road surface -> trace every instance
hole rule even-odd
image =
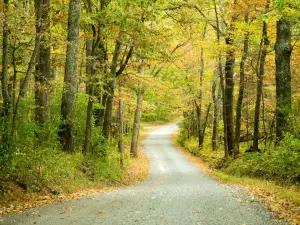
[[[31,225],[35,224],[42,225],[108,225],[153,225],[157,224],[172,225],[240,225],[244,224],[249,225],[263,225],[288,224],[276,220],[272,220],[270,213],[264,209],[261,203],[255,202],[249,197],[241,191],[217,182],[206,175],[195,165],[180,153],[176,149],[172,144],[169,135],[177,129],[176,123],[162,127],[151,133],[143,143],[144,149],[150,160],[151,164],[150,174],[147,180],[143,183],[135,187],[130,187],[104,193],[96,193],[78,200],[74,200],[47,206],[30,210],[25,213],[0,218],[0,224],[11,225]]]

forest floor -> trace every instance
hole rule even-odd
[[[197,224],[213,225],[217,224],[230,225],[234,224],[263,225],[288,224],[284,221],[273,219],[271,214],[267,210],[262,207],[262,203],[238,188],[235,188],[217,181],[208,176],[188,158],[181,154],[172,144],[170,136],[177,128],[176,123],[171,125],[163,126],[151,133],[143,142],[143,149],[147,155],[151,163],[150,173],[148,177],[144,182],[133,187],[126,187],[110,191],[91,194],[82,197],[77,200],[65,201],[58,204],[53,204],[29,210],[24,213],[2,217],[2,224],[9,225],[21,225],[38,224],[49,225],[53,224],[57,225],[78,224],[84,225],[109,224],[124,225],[141,224],[145,225],[160,224],[168,225]]]
[[[191,160],[195,164],[201,168],[201,170],[214,179],[220,182],[224,183],[229,184],[234,187],[244,190],[248,193],[254,198],[264,202],[264,207],[271,211],[274,217],[280,219],[288,219],[291,223],[296,225],[300,225],[300,186],[285,186],[279,185],[274,182],[265,180],[246,177],[239,177],[230,175],[218,170],[213,169],[210,167],[208,162],[206,162],[199,157],[194,155],[187,151],[182,147],[177,144],[175,140],[178,135],[178,131],[170,135],[172,139],[174,145],[178,148],[180,152]]]
[[[130,160],[130,165],[126,169],[120,181],[116,183],[102,183],[92,182],[88,184],[83,184],[78,187],[76,187],[69,193],[62,193],[58,195],[46,192],[38,193],[28,193],[17,184],[14,182],[6,182],[0,185],[0,190],[8,190],[9,194],[1,197],[0,200],[0,216],[19,212],[23,212],[29,209],[42,206],[48,204],[62,202],[67,200],[78,199],[83,196],[94,193],[99,192],[104,192],[128,186],[132,186],[137,184],[143,181],[148,177],[150,165],[149,161],[146,155],[142,150],[142,146],[141,144],[142,140],[146,138],[148,134],[160,126],[156,124],[143,123],[141,127],[140,142],[138,146],[139,154],[139,158],[134,158]],[[126,151],[129,151],[130,146],[128,144],[126,147]]]

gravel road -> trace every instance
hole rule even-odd
[[[172,144],[169,135],[177,129],[177,124],[171,124],[160,128],[150,134],[143,144],[145,150],[151,162],[151,169],[149,178],[143,183],[135,187],[131,187],[103,193],[92,194],[79,200],[74,200],[30,210],[25,213],[0,218],[0,224],[11,225],[30,225],[34,224],[43,225],[108,225],[132,225],[147,224],[151,225],[160,224],[173,225],[177,224],[184,225],[262,225],[287,224],[283,222],[272,220],[270,213],[264,209],[262,204],[254,201],[253,199],[242,192],[231,187],[217,182],[206,175],[196,166],[176,150]]]

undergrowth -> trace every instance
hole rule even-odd
[[[210,167],[214,169],[218,169],[224,173],[227,174],[239,177],[246,177],[264,179],[277,182],[282,185],[300,185],[300,140],[290,135],[288,135],[281,141],[279,146],[275,147],[271,146],[265,152],[259,153],[244,153],[247,148],[246,144],[241,145],[241,155],[236,159],[232,159],[224,160],[224,152],[221,144],[217,152],[211,152],[211,139],[206,138],[201,151],[198,147],[198,141],[196,137],[187,138],[187,132],[182,128],[176,139],[176,143],[194,155],[199,157],[209,164]],[[208,138],[211,136],[209,128],[206,134]]]

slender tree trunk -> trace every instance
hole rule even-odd
[[[111,80],[108,85],[108,95],[107,97],[105,110],[104,119],[102,132],[104,137],[109,140],[109,136],[111,127],[111,123],[113,107],[114,96],[115,84],[118,60],[120,53],[121,55],[122,39],[122,33],[120,32],[118,37],[116,41],[115,49],[114,53],[110,70],[110,74],[111,74],[110,78]]]
[[[103,121],[103,125],[102,132],[104,137],[108,140],[110,135],[112,119],[113,104],[114,100],[115,82],[115,78],[113,78],[112,82],[111,80],[108,86],[109,87],[108,92],[109,92],[107,97],[106,104]]]
[[[50,102],[51,84],[52,76],[50,63],[51,61],[50,57],[51,53],[50,46],[50,0],[35,0],[36,22],[36,31],[37,35],[41,37],[41,42],[37,59],[36,69],[35,76],[35,102],[36,106],[35,111],[35,119],[38,124],[42,125],[50,119]]]
[[[123,170],[124,166],[124,151],[123,134],[124,127],[123,110],[123,105],[121,92],[122,92],[121,86],[121,82],[119,82],[119,104],[118,117],[119,121],[118,132],[118,147],[120,155],[120,166]]]
[[[105,112],[107,98],[108,96],[106,92],[102,95],[101,102],[101,107],[103,107],[99,110],[98,119],[98,124],[101,128],[103,127]]]
[[[195,102],[197,118],[198,130],[198,145],[199,151],[202,147],[203,142],[202,141],[203,137],[202,118],[202,101],[203,89],[202,91],[203,85],[204,65],[203,50],[203,49],[201,46],[200,66],[200,82],[199,93],[198,100],[199,98],[199,103]]]
[[[83,154],[87,154],[90,150],[92,142],[92,138],[93,116],[93,96],[89,96],[89,99],[87,109],[87,117],[86,124],[85,139],[83,149]]]
[[[15,133],[16,129],[16,123],[18,115],[19,109],[19,107],[21,103],[21,101],[24,97],[26,93],[28,86],[30,78],[30,76],[34,68],[34,67],[38,53],[40,44],[40,39],[38,36],[36,39],[34,51],[32,53],[31,57],[25,76],[21,81],[19,93],[14,109],[12,119],[12,126],[11,133],[12,137]]]
[[[244,49],[240,65],[240,76],[239,93],[237,102],[236,107],[236,117],[235,136],[235,140],[234,153],[235,157],[240,154],[239,153],[240,139],[241,133],[241,129],[242,109],[243,103],[245,84],[245,63],[247,59],[248,55],[249,47],[249,33],[245,33],[244,44]],[[245,15],[245,22],[248,23],[248,15],[249,14]]]
[[[133,130],[132,135],[131,146],[130,151],[133,157],[138,157],[138,140],[140,127],[140,123],[142,108],[143,99],[145,90],[138,88],[136,92],[137,98],[137,103],[134,117]]]
[[[275,48],[276,60],[276,137],[278,142],[283,138],[284,132],[287,131],[288,125],[288,117],[291,110],[291,70],[290,63],[292,50],[291,41],[291,26],[292,28],[291,22],[281,18],[277,23],[277,32]]]
[[[212,131],[212,149],[213,151],[217,151],[218,139],[218,132],[219,110],[218,97],[216,91],[217,93],[217,88],[218,74],[217,69],[214,73],[214,77],[212,87],[212,92],[213,110],[213,114]]]
[[[268,34],[268,30],[267,23],[263,22],[262,43],[259,65],[259,70],[257,73],[257,86],[256,103],[255,107],[254,126],[253,149],[254,153],[255,152],[259,151],[259,134],[260,114],[261,104],[263,88],[263,81],[265,73],[265,62],[266,60],[269,43]],[[270,2],[269,0],[267,2],[266,11],[268,11]]]
[[[67,152],[73,152],[75,147],[74,142],[73,119],[73,114],[75,105],[77,85],[78,73],[77,63],[78,55],[79,29],[80,18],[81,6],[81,0],[70,0],[69,6],[68,29],[68,43],[66,56],[66,60],[64,82],[64,87],[62,99],[61,110],[61,117],[62,121],[61,130],[59,134],[61,142],[63,146],[63,150]]]
[[[86,94],[89,96],[87,110],[87,117],[86,122],[85,139],[83,149],[83,154],[87,154],[90,150],[91,144],[93,121],[93,113],[94,93],[94,83],[93,56],[93,40],[86,40],[85,44],[86,46],[86,75],[88,80],[87,83]],[[88,1],[87,11],[88,13],[92,13],[93,12],[92,3],[91,1]],[[95,36],[92,38],[95,39]]]
[[[1,111],[1,125],[4,129],[5,128],[2,134],[0,134],[2,136],[0,146],[0,157],[10,153],[10,131],[9,126],[10,128],[11,112],[11,99],[9,93],[8,82],[9,76],[8,69],[9,61],[8,57],[9,51],[9,35],[8,18],[8,14],[9,0],[4,0],[4,17],[3,26],[2,49],[2,66],[1,87],[2,99],[3,103]]]
[[[227,140],[227,125],[226,114],[225,89],[224,82],[225,84],[223,73],[222,57],[220,52],[219,54],[218,57],[218,66],[220,78],[220,85],[222,96],[222,107],[223,121],[224,127],[223,125],[224,133],[224,152],[225,158],[228,158],[229,156]],[[221,41],[221,34],[219,18],[216,1],[214,0],[214,8],[216,20],[217,32],[216,31],[218,43],[219,45]]]
[[[199,102],[198,105],[196,101],[195,100],[196,112],[197,116],[198,132],[198,145],[199,151],[202,147],[204,138],[203,136],[202,117],[202,106],[203,88],[203,80],[205,68],[204,59],[204,50],[202,46],[201,45],[200,52],[200,71],[199,75],[200,79],[199,84],[199,93],[198,100],[199,98]],[[205,40],[207,25],[205,25],[202,36],[202,40],[204,41]]]
[[[211,107],[211,103],[210,102],[207,108],[206,114],[203,125],[202,124],[203,129],[201,130],[202,134],[201,135],[201,139],[199,141],[200,146],[202,147],[204,142],[205,134],[207,126],[209,115]]]
[[[8,58],[9,50],[8,52],[9,44],[9,35],[8,18],[7,13],[8,15],[9,0],[4,0],[4,18],[3,25],[2,54],[2,66],[1,87],[2,91],[3,105],[2,114],[5,120],[9,120],[8,119],[10,113],[11,103],[10,95],[9,97],[8,82],[9,77],[8,70],[8,65],[9,63]]]
[[[93,80],[92,55],[92,40],[87,40],[86,43],[86,52],[87,62],[86,69],[86,73],[88,80],[87,89],[86,91],[89,97],[87,109],[86,129],[85,134],[85,140],[83,150],[84,155],[90,151],[92,132],[93,110],[94,89]]]
[[[16,111],[15,110],[16,98],[17,80],[17,76],[18,70],[17,72],[16,57],[16,50],[18,49],[14,48],[12,53],[12,57],[14,72],[12,83],[12,112]]]
[[[30,0],[24,0],[24,7],[27,12],[30,10]]]

